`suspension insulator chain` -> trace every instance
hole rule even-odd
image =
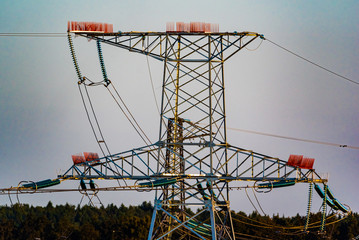
[[[326,215],[327,199],[327,186],[328,185],[324,184],[324,195],[322,209],[322,218],[321,223],[320,232],[324,232],[325,225]]]
[[[97,45],[98,55],[101,67],[103,77],[106,84],[107,87],[110,83],[110,80],[108,79],[106,70],[103,58],[101,44],[99,40],[97,40]]]
[[[310,214],[312,202],[313,185],[313,183],[310,183],[309,186],[309,194],[308,201],[307,216],[305,225],[304,230],[305,231],[307,231],[310,219]]]
[[[83,80],[79,67],[79,65],[78,65],[76,56],[73,44],[72,38],[70,32],[68,32],[68,41],[70,49],[73,62],[75,68],[79,81],[80,82],[84,81]]]

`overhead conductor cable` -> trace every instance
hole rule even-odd
[[[299,55],[291,51],[286,48],[285,48],[274,42],[266,38],[264,39],[276,46],[284,50],[301,59],[326,71],[343,79],[352,83],[359,85],[359,82],[357,82],[344,76],[339,74],[324,67]]]

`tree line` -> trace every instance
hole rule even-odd
[[[83,239],[90,240],[94,239],[128,240],[147,239],[147,235],[151,220],[152,213],[154,208],[150,202],[144,202],[138,206],[118,206],[111,204],[106,207],[76,206],[67,204],[54,206],[50,201],[45,207],[34,206],[30,206],[26,204],[0,207],[0,240],[15,239],[35,239],[39,240],[48,239],[74,239],[79,240]],[[324,232],[320,232],[322,217],[321,213],[311,214],[307,231],[304,231],[304,226],[306,222],[306,217],[298,215],[292,217],[260,215],[255,212],[249,214],[233,211],[232,216],[236,239],[274,239],[278,240],[285,239],[304,240],[308,239],[312,240],[321,239],[359,239],[359,214],[353,213],[346,217],[331,215],[327,216]],[[197,219],[200,221],[205,221],[208,219]],[[198,239],[198,237],[194,236],[190,239]],[[192,212],[189,208],[187,211]]]

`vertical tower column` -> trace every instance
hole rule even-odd
[[[157,205],[155,209],[157,218],[160,222],[156,232],[154,224],[151,228],[149,239],[165,238],[188,239],[193,235],[204,238],[221,239],[234,239],[229,207],[227,182],[218,181],[218,176],[228,175],[227,162],[227,150],[224,83],[223,64],[224,65],[222,36],[205,35],[201,36],[180,36],[166,35],[166,41],[162,93],[160,139],[159,159],[165,158],[159,161],[158,173],[169,178],[176,178],[178,182],[167,186],[163,186],[161,190],[157,190],[156,197]],[[204,209],[202,213],[193,217],[192,206]],[[187,176],[194,176],[192,179]]]

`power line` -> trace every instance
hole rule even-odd
[[[318,141],[305,139],[290,137],[283,136],[272,134],[260,132],[241,129],[235,128],[227,128],[233,130],[256,134],[274,137],[292,140],[307,142],[326,145],[347,148],[355,149],[359,150],[359,147],[353,146],[349,146],[345,144],[340,144]],[[352,83],[359,85],[359,82],[357,82],[330,70],[301,56],[278,44],[266,38],[267,41],[280,48],[305,61],[339,77]],[[66,33],[0,33],[0,37],[63,37],[67,36]],[[149,68],[151,80],[152,86],[152,90],[154,90],[153,87],[152,78],[151,73]],[[148,69],[149,67],[148,59],[147,59]],[[158,109],[157,100],[156,102],[157,109]]]
[[[357,82],[344,76],[339,74],[324,67],[308,59],[301,56],[302,55],[297,54],[282,46],[266,38],[265,39],[265,40],[282,49],[303,60],[326,71],[343,79],[355,84],[359,85],[359,82]],[[66,37],[66,33],[0,33],[0,37]],[[257,48],[261,45],[262,42],[261,42]]]
[[[266,40],[276,46],[284,50],[301,59],[305,61],[326,71],[343,79],[355,84],[359,85],[359,82],[357,82],[344,76],[339,74],[324,67],[299,55],[293,52],[288,49],[283,47],[276,43],[266,38],[265,40]]]
[[[306,142],[320,144],[324,145],[333,146],[337,147],[354,149],[359,150],[359,147],[357,146],[351,146],[344,144],[339,144],[327,142],[312,140],[299,138],[284,136],[273,134],[256,131],[242,129],[236,128],[227,127],[227,129],[244,132],[248,133],[261,135],[279,138],[292,140]]]
[[[66,33],[0,33],[0,37],[65,37],[67,36]]]

